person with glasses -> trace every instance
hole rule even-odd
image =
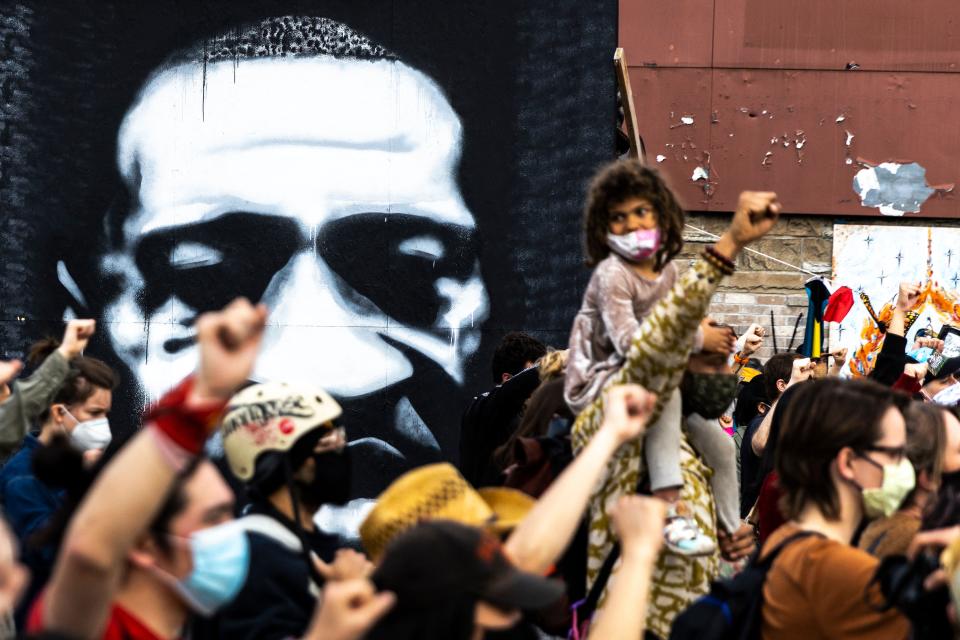
[[[762,637],[782,640],[819,638],[842,639],[906,638],[911,630],[908,620],[895,609],[881,610],[882,598],[874,578],[880,560],[851,545],[860,522],[891,515],[915,486],[914,468],[907,457],[907,429],[896,399],[889,390],[873,382],[831,378],[800,384],[782,415],[783,424],[776,448],[775,463],[786,523],[770,535],[761,550],[760,559],[780,549],[766,577],[763,590]]]

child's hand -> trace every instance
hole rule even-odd
[[[733,241],[742,248],[767,234],[773,227],[778,219],[781,208],[775,192],[763,192],[745,191],[740,194],[738,205],[729,229]]]
[[[640,436],[645,430],[656,401],[656,396],[648,392],[639,385],[617,385],[607,390],[604,397],[604,419],[600,430],[607,430],[614,435],[618,443],[622,444]]]

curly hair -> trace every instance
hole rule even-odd
[[[602,167],[592,179],[587,196],[584,213],[584,248],[587,266],[594,267],[611,253],[607,241],[611,207],[632,198],[643,198],[649,201],[655,210],[661,239],[661,245],[655,256],[655,270],[659,271],[680,252],[683,246],[682,233],[685,220],[684,211],[658,171],[644,166],[637,159],[627,159],[613,162]]]

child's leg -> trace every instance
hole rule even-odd
[[[737,479],[736,458],[736,448],[732,438],[720,427],[716,420],[710,420],[694,414],[686,419],[687,433],[691,443],[701,455],[706,463],[714,472],[711,484],[714,494],[719,524],[727,533],[734,533],[740,526],[739,487]]]
[[[682,411],[682,404],[679,390],[674,390],[655,424],[648,427],[643,443],[644,455],[647,464],[651,488],[654,495],[669,502],[675,502],[679,499],[680,487],[684,484],[680,466],[680,450]]]

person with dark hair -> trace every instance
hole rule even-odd
[[[750,421],[744,433],[740,451],[740,507],[741,517],[746,518],[756,502],[762,482],[759,470],[769,427],[769,420],[772,419],[771,409],[785,390],[790,382],[793,374],[794,362],[802,357],[799,353],[781,353],[773,356],[764,364],[762,377],[764,408],[761,412],[759,405],[757,415]],[[768,428],[764,432],[762,446],[757,440],[757,435],[766,423]]]
[[[903,416],[893,401],[889,390],[872,382],[831,378],[801,384],[785,410],[774,464],[784,496],[781,502],[787,522],[770,536],[761,550],[760,559],[785,544],[767,574],[763,588],[762,637],[781,640],[820,638],[828,639],[907,638],[910,631],[909,621],[896,609],[876,608],[872,603],[882,602],[879,585],[871,582],[879,565],[878,559],[850,545],[861,520],[890,515],[914,487],[913,467],[906,457],[907,439]]]
[[[39,342],[40,349],[33,349],[27,363],[36,369],[33,374],[24,380],[4,381],[0,386],[0,439],[0,459],[6,458],[21,442],[30,431],[36,428],[36,420],[49,406],[55,394],[70,372],[69,363],[81,355],[95,331],[95,320],[72,320],[67,323],[62,340],[50,352],[49,341]]]
[[[509,629],[520,621],[523,610],[542,609],[559,599],[564,591],[562,583],[518,570],[506,556],[498,540],[483,530],[448,520],[435,520],[422,523],[400,534],[388,544],[384,558],[372,577],[378,587],[396,593],[396,606],[377,623],[366,637],[370,640],[472,640],[483,637],[483,632]]]
[[[940,485],[926,509],[922,519],[921,530],[930,530],[960,525],[960,407],[947,408],[941,407],[944,430],[944,447]]]
[[[780,506],[782,496],[775,467],[775,456],[782,429],[784,413],[794,397],[799,386],[792,386],[785,390],[777,400],[778,411],[772,417],[767,444],[763,452],[756,475],[748,480],[752,485],[749,489],[750,493],[757,496],[755,502],[750,505],[751,509],[755,508],[752,519],[756,524],[758,542],[762,545],[770,534],[786,522]]]
[[[880,559],[893,555],[906,555],[909,545],[920,528],[924,514],[935,498],[940,484],[946,448],[946,422],[950,413],[941,407],[929,403],[913,402],[908,405],[904,414],[907,432],[907,445],[906,454],[914,468],[917,486],[906,497],[898,510],[892,515],[872,521],[862,533],[858,546]]]
[[[220,429],[227,461],[233,475],[243,483],[250,501],[238,524],[257,535],[251,537],[251,560],[247,580],[235,599],[210,620],[199,621],[194,629],[193,638],[214,638],[270,640],[300,636],[309,627],[317,596],[329,576],[314,567],[315,557],[324,571],[338,556],[341,564],[351,562],[352,550],[337,551],[341,543],[337,537],[319,529],[313,516],[323,505],[343,505],[349,500],[351,485],[351,456],[344,428],[333,423],[342,414],[339,404],[321,388],[275,382],[250,385],[229,400]]]
[[[547,353],[547,348],[542,342],[523,332],[511,332],[504,336],[495,350],[491,364],[492,382],[497,385],[503,384],[522,371],[528,368]]]
[[[72,447],[83,454],[88,463],[96,459],[112,439],[108,418],[112,403],[112,394],[119,380],[112,369],[100,360],[78,355],[67,360],[67,373],[59,388],[55,390],[48,406],[42,409],[37,417],[39,430],[26,435],[19,451],[9,459],[0,471],[0,504],[23,550],[23,561],[32,574],[27,596],[32,597],[43,587],[52,569],[56,548],[50,545],[39,547],[32,544],[31,537],[46,525],[55,511],[63,504],[64,496],[62,491],[51,487],[38,478],[33,464],[37,456],[57,439],[68,441]],[[58,341],[45,339],[31,348],[31,360],[38,364],[49,358],[64,359]],[[17,610],[17,622],[22,623],[26,612],[25,607]],[[89,328],[74,326],[72,332]]]
[[[535,365],[547,352],[547,346],[526,334],[515,332],[508,334],[502,339],[495,352],[492,365],[492,373],[496,387],[473,398],[463,415],[461,421],[458,468],[473,486],[491,486],[501,483],[500,470],[492,458],[495,451],[505,443],[516,432],[524,405],[540,384],[539,369]]]

